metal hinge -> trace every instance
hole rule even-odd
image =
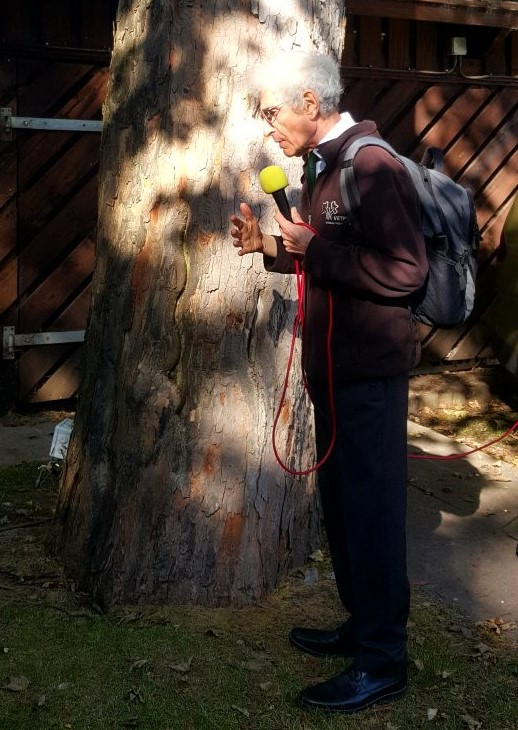
[[[103,121],[57,118],[47,118],[23,117],[13,116],[11,108],[0,108],[0,141],[11,141],[13,138],[13,129],[60,131],[93,132],[101,132],[103,127]]]
[[[85,337],[85,330],[79,330],[55,332],[45,332],[26,334],[15,334],[15,326],[5,326],[3,329],[3,360],[15,359],[15,352],[16,348],[43,345],[64,344],[79,343],[84,341]]]

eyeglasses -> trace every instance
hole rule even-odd
[[[272,127],[280,111],[281,107],[288,103],[287,101],[277,104],[277,105],[262,109],[260,109],[260,114],[263,119],[269,124],[270,124]]]

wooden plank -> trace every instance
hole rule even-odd
[[[500,75],[504,75],[507,73],[506,50],[506,45],[507,31],[501,30],[494,39],[486,54],[485,63],[485,72],[489,74]]]
[[[80,16],[80,24],[81,32],[80,47],[91,49],[112,49],[113,45],[113,28],[118,4],[118,0],[95,0],[93,1],[80,3],[76,9]]]
[[[56,313],[61,311],[67,302],[74,299],[77,292],[82,290],[91,277],[94,265],[95,253],[95,242],[90,238],[86,238],[78,246],[74,248],[66,258],[58,264],[40,284],[21,304],[19,312],[19,327],[21,332],[35,332],[56,327],[52,324],[57,318]],[[88,310],[83,312],[82,324],[81,328],[85,327]]]
[[[477,217],[481,228],[483,232],[494,216],[494,211],[502,207],[510,195],[512,195],[517,188],[518,172],[518,145],[515,145],[512,157],[510,154],[506,162],[487,183],[483,185],[475,197],[475,202],[477,210]]]
[[[447,362],[452,362],[456,360],[473,360],[478,358],[487,357],[490,347],[491,337],[486,328],[481,326],[476,322],[463,337],[459,341],[456,346],[452,348],[445,360]]]
[[[17,188],[17,150],[14,143],[2,143],[3,151],[0,147],[0,208],[9,204],[14,198]]]
[[[400,19],[390,19],[388,26],[388,64],[389,68],[406,69],[410,68],[410,50],[409,21]]]
[[[501,242],[501,235],[506,215],[510,207],[511,201],[509,200],[488,220],[482,228],[482,240],[480,257],[481,265],[484,265],[491,257],[498,248]]]
[[[455,0],[451,2],[438,2],[434,0],[368,0],[347,0],[347,12],[354,15],[373,16],[380,18],[399,18],[441,23],[490,26],[516,29],[518,25],[516,3],[509,0],[494,0],[490,3],[485,0]]]
[[[510,42],[510,72],[512,76],[518,76],[518,31],[512,31]]]
[[[39,42],[39,28],[40,18],[43,8],[43,4],[37,0],[17,0],[17,3],[3,1],[0,4],[0,28],[2,28],[3,43],[8,44],[21,44],[30,45]]]
[[[106,75],[108,71],[86,64],[79,64],[29,60],[19,60],[19,67],[21,78],[18,96],[18,112],[20,116],[58,116],[64,114],[64,107],[70,97],[78,96],[81,88],[87,84],[91,76]]]
[[[51,3],[44,3],[39,0],[19,0],[15,3],[4,0],[0,5],[0,28],[2,28],[2,40],[4,45],[34,46],[39,45],[50,47],[97,49],[111,49],[113,42],[113,32],[112,28],[117,8],[117,0],[89,0],[89,2],[72,0],[55,0]]]
[[[59,388],[54,387],[45,391],[45,383],[51,378],[53,373],[63,367],[76,350],[81,350],[83,345],[62,345],[42,346],[25,351],[18,360],[19,396],[20,400],[27,403],[33,403],[54,400],[59,400],[73,396],[77,390],[78,376],[71,378],[71,385],[59,381]]]
[[[428,23],[418,22],[416,25],[416,68],[420,71],[436,71],[443,70],[439,63],[437,51],[437,24],[433,23]]]
[[[496,194],[494,201],[502,197],[502,191],[513,190],[518,179],[517,160],[518,118],[514,118],[510,123],[503,126],[491,139],[483,150],[484,173],[483,178],[477,168],[481,163],[480,158],[476,158],[465,170],[464,178],[475,184],[480,181],[479,185],[475,190],[475,199],[481,210],[486,209],[488,213],[494,209],[494,203],[487,206],[487,201],[491,198],[492,194]],[[498,185],[503,185],[498,196]],[[508,196],[504,192],[504,197]]]
[[[71,195],[76,192],[97,169],[100,143],[100,135],[90,134],[82,134],[74,137],[74,144],[54,159],[52,164],[39,176],[35,176],[27,186],[20,193],[18,203],[20,226],[20,240],[23,244],[26,239],[31,237],[47,223],[66,202]]]
[[[76,395],[82,378],[82,346],[76,346],[67,350],[67,357],[59,366],[55,371],[48,375],[42,383],[26,396],[25,400],[29,403],[46,403],[54,401],[70,399]]]
[[[16,101],[16,87],[17,65],[15,59],[9,58],[4,58],[0,57],[0,105],[3,107],[13,107]]]
[[[17,298],[17,280],[18,262],[16,258],[12,258],[0,264],[0,316],[3,324],[12,324],[12,321],[6,323],[4,315],[13,305]]]
[[[16,229],[17,215],[16,201],[14,198],[6,205],[0,209],[0,262],[10,254],[14,254],[16,249],[17,240],[16,235],[17,227]]]
[[[91,234],[95,227],[97,206],[97,178],[92,178],[79,193],[69,200],[67,206],[40,231],[25,247],[20,253],[20,261],[19,284],[21,294],[31,288],[49,272],[73,241],[81,240]]]
[[[358,79],[351,82],[346,92],[342,106],[351,113],[356,120],[371,118],[375,113],[377,101],[384,90],[392,86],[391,80],[363,79]]]
[[[17,133],[23,163],[20,170],[20,185],[23,190],[28,185],[33,177],[40,174],[40,170],[52,164],[52,160],[58,156],[77,139],[81,136],[89,136],[95,144],[99,145],[101,136],[97,133],[51,132],[38,132],[24,133]],[[101,110],[106,91],[107,74],[103,70],[97,72],[81,87],[81,91],[66,101],[62,107],[55,111],[55,116],[59,117],[88,119],[100,117]]]
[[[357,36],[356,25],[356,18],[352,17],[348,17],[346,23],[346,30],[343,56],[342,61],[342,66],[348,66],[353,67],[359,65],[356,40]]]
[[[462,175],[461,180],[466,183],[470,182],[464,175],[464,171],[472,160],[483,155],[483,149],[488,142],[509,116],[515,113],[514,109],[518,110],[518,89],[508,88],[493,92],[487,98],[487,102],[483,107],[476,110],[476,114],[469,113],[470,109],[466,108],[467,116],[462,132],[448,150],[446,156],[450,167],[459,171]]]
[[[372,118],[374,118],[383,134],[388,136],[392,136],[392,128],[396,126],[400,120],[413,115],[413,111],[416,101],[419,97],[421,91],[422,85],[416,82],[404,82],[398,81],[389,85],[385,85],[382,93],[380,93],[371,114]]]
[[[432,86],[423,90],[422,96],[417,100],[413,111],[401,119],[391,130],[390,139],[391,143],[395,145],[396,149],[400,150],[416,159],[420,159],[420,149],[421,135],[430,127],[437,124],[450,100],[456,96],[458,92],[455,86]]]
[[[361,17],[359,21],[359,62],[360,66],[367,66],[379,68],[385,65],[382,50],[382,39],[381,20],[377,17]]]
[[[470,119],[475,118],[492,94],[487,88],[460,87],[460,94],[456,96],[451,103],[445,104],[444,110],[435,124],[431,126],[420,138],[420,148],[423,152],[427,146],[437,146],[445,151],[445,162],[446,172],[452,176],[458,171],[452,164],[456,158],[447,154],[450,147],[458,137],[465,135],[466,124]]]
[[[73,344],[63,345],[43,346],[31,348],[22,353],[19,363],[20,397],[33,403],[35,397],[40,403],[46,398],[45,391],[36,394],[48,379],[50,374],[57,370],[61,364],[73,353],[82,351],[82,345]],[[69,305],[52,325],[52,331],[78,330],[85,329],[91,296],[91,285],[88,285]],[[53,387],[52,399],[58,399],[70,397],[74,394],[76,385],[64,389],[63,395]]]
[[[46,11],[41,14],[41,29],[40,44],[50,46],[75,47],[79,47],[79,40],[73,20],[72,11],[70,0],[53,0],[51,9],[47,6]]]

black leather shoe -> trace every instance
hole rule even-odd
[[[327,681],[305,689],[298,696],[298,702],[305,707],[348,714],[352,714],[363,710],[375,704],[382,704],[391,702],[403,697],[406,691],[407,679],[406,670],[401,670],[393,673],[379,674],[367,673],[353,667],[341,674]]]
[[[315,656],[323,657],[342,656],[350,657],[354,656],[354,647],[346,628],[345,623],[337,628],[332,630],[328,630],[301,628],[293,628],[289,636],[290,644],[299,650]]]

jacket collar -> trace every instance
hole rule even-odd
[[[331,164],[340,152],[358,138],[368,135],[381,136],[374,121],[366,120],[352,126],[341,135],[336,138],[317,146],[318,151],[325,163],[326,168]]]

